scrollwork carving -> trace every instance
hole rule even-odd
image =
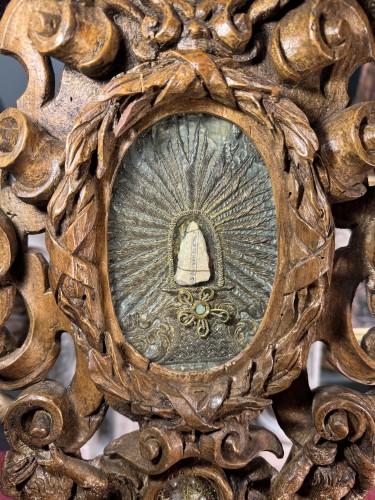
[[[19,282],[16,275],[12,277],[13,285],[24,298],[27,305],[30,319],[30,330],[22,346],[9,352],[0,359],[0,384],[3,390],[9,390],[24,387],[29,384],[40,380],[44,377],[57,358],[59,351],[59,346],[55,337],[60,332],[65,330],[69,331],[71,327],[65,317],[59,313],[51,291],[46,288],[46,263],[41,255],[31,252],[26,255],[25,264],[28,270],[28,277]],[[5,315],[3,321],[10,315],[11,301],[8,307],[8,311]],[[51,311],[55,311],[55,315],[51,317]],[[43,350],[48,346],[47,353]],[[43,309],[39,308],[43,303]]]
[[[366,280],[370,308],[374,309],[373,188],[366,189],[367,167],[374,167],[373,103],[347,107],[347,83],[355,68],[374,57],[372,31],[366,14],[355,0],[309,0],[291,3],[287,0],[159,0],[91,0],[87,2],[12,0],[0,23],[0,49],[20,59],[29,72],[29,84],[16,109],[6,110],[0,117],[0,243],[5,250],[0,257],[0,389],[23,389],[16,400],[1,394],[1,415],[12,450],[7,454],[1,481],[4,492],[15,498],[49,498],[57,489],[63,498],[142,498],[163,500],[174,493],[206,496],[220,499],[359,498],[374,486],[374,394],[325,387],[312,394],[306,382],[305,371],[310,344],[319,339],[327,343],[331,364],[353,379],[374,385],[374,364],[367,341],[365,351],[355,342],[348,311],[358,282]],[[221,140],[219,123],[225,121],[249,138],[262,159],[277,222],[277,264],[272,289],[252,316],[250,301],[238,308],[231,284],[226,283],[225,267],[233,255],[245,269],[252,261],[242,234],[232,254],[210,219],[205,229],[201,211],[184,207],[171,215],[166,238],[165,274],[172,286],[170,309],[161,322],[141,293],[135,294],[145,313],[134,312],[121,324],[113,303],[108,261],[108,217],[120,164],[141,135],[171,117],[190,114],[215,116],[214,147]],[[156,338],[166,352],[175,328],[193,325],[204,341],[215,340],[216,323],[224,324],[239,343],[242,351],[206,370],[181,370],[178,363],[169,367],[151,354]],[[108,406],[140,423],[140,430],[110,442],[102,456],[85,461],[78,452],[100,426]],[[266,450],[280,458],[284,452],[277,437],[254,421],[272,403],[280,423],[293,442],[292,454],[280,474],[259,455]],[[74,340],[78,364],[69,387],[45,379],[59,352],[59,335],[66,330]],[[24,298],[31,326],[21,346],[12,342],[6,327],[17,292]],[[199,252],[204,269],[192,271],[214,279],[207,283],[193,275],[193,286],[175,272],[179,260],[184,274],[193,269],[182,267],[191,244],[188,227],[206,242]],[[235,225],[259,207],[256,203],[249,209],[244,188],[239,206],[220,207]],[[50,263],[28,248],[27,235],[45,231]],[[334,254],[334,225],[354,229],[350,245]],[[191,173],[178,179],[179,169],[165,166],[163,184],[174,174],[178,191],[190,190]],[[56,96],[48,56],[57,57],[66,64]],[[226,201],[239,186],[241,175],[230,177],[231,189],[212,187],[212,194]],[[175,161],[187,154],[184,142],[194,128],[187,124]],[[254,253],[258,260],[270,241],[263,234]],[[143,188],[137,195],[137,209],[152,201]],[[142,339],[133,346],[126,336],[129,327]],[[201,155],[201,172],[208,177],[214,169],[203,168],[210,156]],[[161,230],[147,218],[146,231],[159,235]],[[235,163],[226,157],[223,169],[235,168]],[[141,248],[147,266],[150,249]],[[136,279],[148,281],[147,271]],[[163,196],[157,185],[153,196]],[[176,134],[183,135],[175,119]],[[132,206],[128,214],[137,222]]]
[[[293,82],[297,82],[317,70],[336,63],[346,55],[350,48],[352,35],[350,24],[341,14],[337,15],[343,5],[341,1],[328,2],[324,0],[313,0],[305,3],[287,14],[279,24],[273,34],[269,50],[273,61],[283,78]],[[299,26],[301,31],[299,37],[295,37],[291,26]]]
[[[245,467],[257,457],[260,452],[268,451],[273,453],[280,458],[283,456],[283,450],[281,444],[275,435],[265,429],[254,426],[247,427],[245,422],[239,422],[235,420],[228,420],[225,426],[219,431],[206,435],[202,436],[199,445],[202,457],[214,457],[215,463],[225,469]]]
[[[63,431],[64,421],[67,417],[67,402],[64,401],[65,388],[63,386],[53,382],[42,382],[24,391],[8,410],[4,422],[5,432],[12,446],[15,451],[22,451],[23,446],[26,445],[31,448],[42,448],[59,440]]]
[[[63,144],[53,138],[39,127],[33,123],[17,109],[9,108],[0,115],[0,168],[7,168],[16,179],[11,188],[19,198],[27,202],[45,203],[50,197],[61,177],[61,169],[64,162],[64,149]]]
[[[119,47],[119,36],[116,28],[100,7],[96,7],[93,3],[85,5],[67,1],[63,3],[38,0],[32,11],[29,23],[29,36],[40,53],[50,55],[59,59],[90,77],[100,77],[107,73],[115,58]]]
[[[283,491],[281,498],[289,498],[296,493],[296,498],[302,498],[306,495],[310,498],[344,498],[347,494],[349,498],[362,498],[373,487],[374,475],[372,438],[374,419],[373,397],[369,394],[366,395],[332,386],[320,389],[314,398],[311,409],[314,423],[316,430],[311,431],[303,446],[296,451],[283,473],[275,477],[271,489],[271,498],[281,497],[279,492]]]
[[[323,123],[320,132],[320,137],[322,144],[320,150],[320,167],[321,179],[330,195],[330,199],[334,202],[345,201],[362,196],[366,190],[365,186],[367,173],[374,165],[374,158],[372,146],[374,126],[372,122],[373,108],[373,103],[360,104],[349,108],[339,114],[335,115],[327,122]]]

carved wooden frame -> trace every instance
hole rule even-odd
[[[52,263],[52,286],[58,293],[64,308],[95,346],[100,342],[100,332],[108,332],[107,349],[111,340],[121,349],[129,368],[117,366],[118,373],[125,372],[118,379],[109,372],[106,380],[99,376],[99,367],[104,373],[105,361],[97,350],[91,352],[92,374],[99,387],[117,404],[140,403],[147,398],[146,394],[132,394],[130,387],[138,376],[144,378],[144,389],[160,380],[160,386],[165,388],[158,399],[156,395],[152,407],[155,415],[163,400],[176,398],[175,390],[181,391],[181,404],[187,383],[185,374],[168,370],[141,357],[133,347],[125,341],[113,309],[108,277],[106,243],[101,243],[103,234],[107,234],[106,215],[110,201],[110,194],[117,167],[127,149],[142,131],[166,116],[186,112],[204,112],[228,119],[241,126],[254,140],[269,167],[275,188],[274,194],[279,213],[279,264],[268,312],[257,334],[257,339],[234,360],[216,369],[190,374],[188,379],[193,383],[209,383],[209,393],[216,379],[221,389],[223,401],[228,398],[229,406],[234,405],[227,387],[221,381],[222,376],[238,381],[232,389],[237,396],[250,399],[243,401],[244,408],[251,406],[251,396],[264,397],[287,387],[302,369],[302,344],[295,350],[290,348],[302,339],[319,310],[328,279],[326,275],[332,255],[332,222],[327,205],[311,166],[316,139],[305,118],[293,104],[270,94],[275,88],[262,90],[262,83],[250,82],[245,88],[246,77],[236,73],[241,99],[239,107],[247,110],[246,114],[214,103],[211,99],[197,99],[197,89],[193,89],[194,101],[189,98],[189,90],[184,92],[182,101],[175,88],[169,100],[163,80],[160,84],[162,91],[149,96],[147,74],[140,79],[139,88],[133,89],[137,104],[145,100],[142,111],[135,114],[133,101],[123,112],[126,122],[120,117],[122,131],[127,132],[118,146],[111,128],[114,112],[128,96],[121,90],[127,88],[129,78],[114,79],[99,97],[97,102],[79,117],[67,145],[68,162],[72,161],[61,186],[50,203],[50,215],[53,222],[48,225],[47,244]],[[173,73],[180,74],[182,64],[185,75],[191,67],[191,77],[199,83],[198,76],[192,68],[197,65],[214,68],[213,62],[197,51],[187,62],[184,54],[173,54],[169,73],[164,66],[152,68],[152,82],[158,81],[159,71],[167,81]],[[77,178],[76,172],[101,144],[111,144],[118,153],[112,160],[113,166],[99,162],[96,179],[86,171]],[[301,313],[300,318],[288,334],[288,325],[274,323],[272,318],[279,316],[287,321],[293,313],[294,294],[306,294],[309,286],[317,301]],[[293,236],[298,234],[298,226],[305,228],[304,237],[306,242],[313,241],[310,258],[290,252]],[[92,191],[86,205],[81,202],[78,208],[70,207],[70,219],[56,237],[69,200],[86,190]],[[227,413],[218,407],[219,412],[204,416],[203,411],[197,412],[195,425],[200,425],[199,431],[215,428],[214,421]],[[300,173],[296,172],[295,165],[286,166],[281,162],[286,144],[283,128],[289,133],[288,146],[300,163]],[[295,183],[300,189],[313,192],[312,199],[307,198],[296,208],[297,194],[289,191]],[[251,382],[252,364],[260,365],[271,362],[270,373],[260,371],[253,388]],[[95,226],[97,229],[96,253],[88,263],[88,246],[93,246],[91,238],[85,246],[85,240]],[[324,214],[317,222],[317,228],[309,227],[302,214],[319,210]],[[177,415],[185,421],[190,417],[180,411],[178,401],[170,402],[176,413],[169,418],[175,419]],[[129,397],[115,395],[114,381],[126,392],[130,390]],[[77,249],[72,247],[69,240],[78,231],[81,237],[75,242]],[[305,135],[302,146],[292,137],[300,133]],[[271,149],[262,146],[260,138],[266,137]],[[216,97],[217,88],[201,92]],[[259,107],[254,110],[249,107],[258,97]],[[77,161],[77,152],[83,149],[87,153]],[[112,348],[112,369],[118,362]],[[67,275],[67,269],[80,270],[79,277],[76,271]],[[250,84],[256,88],[257,96],[252,95]],[[316,242],[315,232],[322,234],[322,238]],[[216,81],[222,80],[221,73],[217,73]],[[86,296],[85,302],[78,299],[80,295]],[[291,223],[287,226],[281,222],[286,219]],[[280,295],[285,296],[285,301],[279,302]],[[93,137],[94,133],[98,135],[97,144]],[[174,388],[168,385],[168,381],[174,382]],[[238,404],[234,412],[241,410]],[[97,152],[99,158],[105,153]],[[78,290],[73,294],[74,284]],[[110,380],[113,388],[107,387]],[[67,184],[70,191],[66,196]],[[151,106],[151,97],[155,104]]]
[[[350,302],[359,282],[367,278],[371,308],[373,304],[372,188],[365,196],[367,170],[375,165],[373,103],[361,104],[345,109],[347,102],[344,84],[355,67],[373,58],[375,42],[367,15],[354,0],[311,0],[290,5],[288,1],[221,2],[155,1],[94,1],[86,6],[65,1],[38,0],[39,15],[47,17],[43,29],[22,28],[24,0],[12,0],[0,26],[0,48],[24,60],[30,68],[30,84],[17,109],[0,114],[0,166],[15,175],[14,184],[3,174],[0,187],[0,236],[6,248],[1,264],[0,317],[2,326],[10,315],[16,289],[24,296],[31,321],[30,332],[21,348],[5,345],[0,363],[0,389],[25,389],[15,401],[4,395],[1,416],[12,451],[7,456],[2,481],[4,490],[16,498],[45,497],[58,486],[68,499],[73,491],[77,498],[163,498],[167,487],[193,478],[221,498],[328,498],[364,494],[374,485],[374,396],[336,388],[320,389],[314,396],[307,386],[305,369],[310,346],[316,339],[327,343],[331,363],[350,378],[373,385],[375,361],[357,345],[350,323]],[[107,267],[107,218],[113,181],[120,163],[129,147],[145,129],[170,115],[195,112],[211,114],[235,123],[253,140],[265,162],[272,181],[278,220],[278,264],[273,290],[264,318],[253,342],[226,365],[197,372],[177,372],[148,361],[125,340],[113,310]],[[112,15],[119,15],[126,26],[141,25],[134,37],[130,68],[104,84],[98,83],[95,94],[79,111],[71,128],[59,124],[54,110],[44,111],[49,92],[49,69],[43,57],[48,53],[66,62],[73,79],[82,74],[95,80],[111,74],[123,34]],[[79,450],[102,423],[107,405],[140,422],[140,431],[109,443],[103,456],[88,463],[80,459]],[[267,450],[280,457],[284,451],[275,435],[251,423],[271,403],[282,427],[294,443],[294,453],[280,474],[258,455]],[[69,388],[45,379],[59,352],[56,334],[67,330],[76,342],[77,372]],[[27,250],[25,235],[45,229],[50,259],[48,283],[42,257]],[[354,227],[352,245],[334,255],[334,219],[337,226]],[[262,34],[252,46],[253,30],[265,25],[269,45],[262,47]],[[359,198],[352,215],[344,203]],[[61,96],[66,108],[73,82]],[[299,36],[290,33],[297,24],[301,29]],[[339,24],[332,8],[342,16]]]

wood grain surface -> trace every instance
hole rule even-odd
[[[372,1],[339,0],[11,0],[0,20],[0,51],[21,61],[28,73],[28,85],[15,108],[0,113],[0,415],[11,450],[6,454],[1,481],[2,491],[13,499],[269,499],[273,500],[363,498],[375,485],[375,368],[374,331],[369,330],[360,346],[351,325],[351,302],[360,283],[365,282],[369,309],[375,316],[375,188],[369,186],[368,175],[375,167],[375,104],[371,101],[349,105],[348,82],[355,70],[375,58],[374,9]],[[351,379],[369,386],[364,394],[338,385],[309,389],[306,368],[310,347],[316,340],[326,343],[330,365]],[[139,430],[109,442],[102,456],[83,461],[79,451],[100,426],[109,407],[139,423]],[[72,336],[76,350],[76,373],[67,387],[46,377],[58,357],[62,332]],[[280,472],[263,459],[263,452],[284,456],[279,437],[255,421],[262,411],[270,407],[293,446],[288,460]],[[29,331],[17,338],[6,326],[17,301],[25,301]],[[192,283],[175,280],[176,270],[192,256],[204,267],[205,282],[197,279],[197,266]],[[28,235],[45,233],[50,262],[28,247]],[[334,227],[352,229],[349,245],[334,251]],[[59,89],[55,92],[51,56],[65,63]],[[198,251],[186,232],[192,227],[202,240]],[[225,350],[216,343],[230,338],[237,348]],[[180,357],[163,358],[162,352],[178,352]],[[14,400],[6,391],[21,390]]]

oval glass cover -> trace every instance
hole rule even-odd
[[[271,183],[267,169],[252,141],[234,123],[206,114],[193,113],[173,116],[160,121],[145,131],[133,144],[126,154],[115,178],[109,214],[108,235],[109,276],[115,311],[127,341],[149,360],[179,370],[207,369],[230,360],[251,342],[264,315],[271,293],[277,262],[277,223]]]

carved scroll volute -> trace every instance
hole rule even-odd
[[[112,441],[105,449],[105,454],[122,456],[128,463],[137,463],[138,470],[145,474],[155,475],[164,473],[172,466],[184,458],[184,442],[180,433],[171,429],[166,429],[161,426],[151,424],[143,429],[138,433],[131,433],[125,437],[126,442],[124,446],[124,436]]]
[[[0,358],[0,390],[12,390],[22,388],[42,379],[51,368],[56,360],[60,350],[60,346],[56,337],[59,332],[71,330],[70,323],[57,307],[52,292],[47,288],[46,261],[41,255],[34,252],[27,252],[23,264],[27,270],[24,277],[19,282],[13,274],[13,268],[11,275],[13,290],[8,287],[1,289],[2,308],[0,310],[0,320],[5,321],[10,314],[13,301],[12,295],[15,288],[25,300],[30,321],[30,326],[28,334],[22,345],[17,348],[13,348],[10,352],[3,352]]]
[[[14,341],[10,336],[8,330],[5,325],[11,313],[15,298],[16,290],[15,286],[6,280],[8,272],[12,265],[16,255],[18,244],[15,229],[10,219],[6,215],[0,208],[0,247],[1,251],[0,256],[0,355],[4,356],[15,348]]]
[[[68,452],[78,452],[82,445],[82,441],[86,442],[93,434],[104,418],[105,412],[104,408],[100,408],[100,399],[92,407],[96,413],[90,417],[79,412],[74,400],[70,388],[66,389],[62,384],[54,381],[44,381],[26,388],[13,403],[7,402],[7,410],[4,421],[4,428],[8,441],[14,450],[22,452],[24,445],[35,450],[41,450],[49,445],[54,444]],[[81,391],[80,398],[84,398]],[[89,391],[89,382],[86,387]]]
[[[375,165],[375,103],[372,102],[353,106],[335,115],[325,122],[318,133],[321,144],[318,163],[319,175],[329,195],[331,202],[339,202],[346,201],[360,197],[366,192],[365,182],[367,178],[367,174]]]
[[[345,56],[350,47],[351,37],[351,29],[348,21],[340,14],[339,1],[315,0],[310,0],[288,14],[279,23],[273,35],[269,49],[271,58],[276,66],[281,77],[287,81],[297,82],[306,76],[320,69],[335,63]],[[298,36],[295,35],[298,26]]]
[[[331,286],[326,296],[324,309],[316,328],[319,338],[325,341],[328,348],[328,359],[331,364],[347,377],[353,380],[370,385],[374,385],[375,363],[373,355],[368,356],[358,343],[353,330],[351,305],[357,289],[361,282],[366,281],[370,311],[372,306],[374,257],[374,216],[375,189],[370,187],[364,196],[350,203],[334,205],[333,210],[337,226],[341,228],[352,228],[352,234],[348,246],[336,250]]]
[[[283,449],[281,444],[277,437],[266,429],[255,426],[250,426],[249,428],[233,419],[222,429],[216,432],[202,436],[200,443],[200,450],[203,456],[208,459],[214,456],[216,464],[226,469],[245,467],[257,456],[262,452],[266,451],[274,453],[279,458],[283,458]]]
[[[115,26],[99,7],[83,4],[69,0],[61,3],[42,0],[37,2],[30,18],[29,35],[31,39],[40,53],[50,55],[60,60],[88,76],[93,77],[103,76],[111,65],[117,54],[119,43],[119,35]]]
[[[67,401],[64,401],[65,388],[56,382],[42,382],[27,389],[21,394],[9,409],[5,418],[4,425],[6,435],[14,450],[18,450],[23,443],[32,448],[41,448],[58,440],[61,436],[68,409]]]
[[[40,127],[31,121],[17,109],[9,108],[0,115],[0,168],[7,168],[15,178],[12,189],[18,197],[29,203],[33,202],[38,204],[47,202],[51,196],[59,181],[64,158],[64,145],[52,137]]]

